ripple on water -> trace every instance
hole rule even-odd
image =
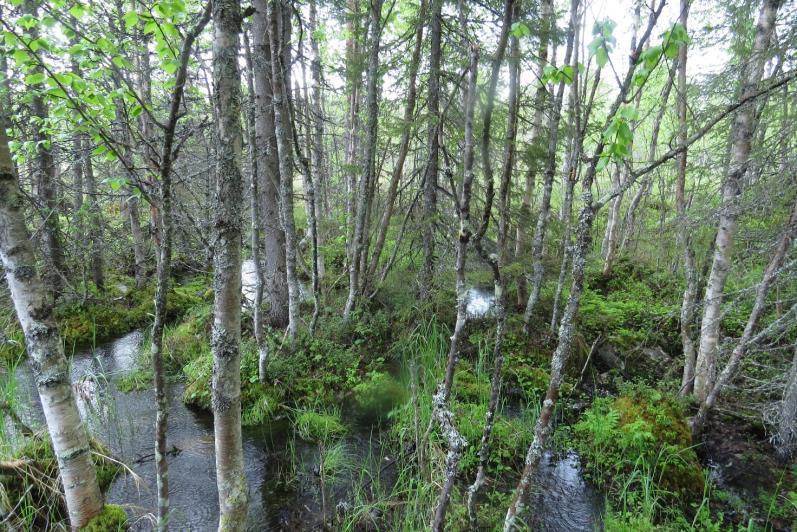
[[[593,488],[586,483],[581,475],[578,456],[573,452],[559,458],[547,451],[542,460],[536,477],[535,488],[530,497],[529,506],[531,517],[532,529],[553,532],[591,532],[600,528],[602,506],[600,498]]]

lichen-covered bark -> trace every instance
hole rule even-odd
[[[459,346],[467,318],[465,271],[468,245],[472,234],[470,215],[470,206],[474,174],[473,170],[474,162],[473,120],[477,91],[478,63],[479,55],[477,46],[470,46],[470,60],[467,89],[464,98],[464,134],[463,177],[461,193],[457,201],[457,209],[459,221],[456,262],[456,320],[454,330],[450,340],[445,377],[433,399],[433,414],[431,422],[437,422],[448,444],[444,482],[434,512],[431,528],[436,532],[442,530],[451,492],[461,458],[468,443],[457,430],[450,409],[449,402],[454,373],[459,354]],[[460,2],[460,22],[463,32],[463,41],[467,42],[467,27],[465,15]]]
[[[534,113],[532,117],[530,147],[527,157],[528,170],[525,174],[522,200],[517,223],[514,254],[517,259],[526,252],[528,228],[532,226],[532,207],[536,177],[539,167],[539,162],[542,157],[543,117],[548,98],[548,89],[543,84],[539,84],[536,90],[533,105]],[[535,66],[534,79],[539,80],[543,79],[544,69],[547,65],[551,28],[554,21],[554,9],[552,0],[542,0],[540,7],[541,29],[539,33],[539,42],[537,54],[537,62]],[[527,281],[525,277],[518,278],[517,303],[519,307],[527,304]]]
[[[794,347],[794,355],[789,376],[782,400],[778,421],[777,433],[775,439],[775,445],[776,451],[780,459],[785,462],[791,458],[797,449],[797,341]]]
[[[217,145],[216,185],[214,199],[214,316],[211,346],[213,354],[212,400],[216,458],[216,470],[220,512],[219,530],[245,530],[248,502],[248,486],[244,470],[241,433],[241,407],[240,350],[241,322],[241,251],[243,195],[240,162],[242,147],[242,134],[240,122],[241,101],[240,74],[237,61],[238,37],[241,30],[241,8],[238,0],[213,0],[213,71],[215,102],[218,119],[216,131]]]
[[[62,341],[53,317],[53,298],[46,293],[45,286],[36,269],[36,261],[25,222],[23,200],[9,150],[5,130],[0,127],[0,257],[19,322],[25,335],[26,347],[58,465],[71,526],[75,529],[85,525],[102,510],[103,504],[90,451],[86,427],[81,419],[73,393]]]
[[[682,298],[679,329],[684,359],[684,367],[680,392],[684,397],[692,392],[696,357],[694,337],[694,325],[696,310],[697,288],[697,280],[694,250],[691,243],[690,230],[686,216],[686,200],[685,196],[686,172],[688,153],[685,145],[688,139],[686,80],[686,74],[688,50],[687,46],[682,46],[679,51],[677,77],[677,94],[678,142],[684,148],[677,158],[676,195],[676,208],[678,219],[678,242],[682,248],[685,277],[686,283]],[[689,4],[688,0],[681,0],[681,12],[680,23],[687,28]]]
[[[697,354],[694,384],[694,392],[700,402],[705,402],[716,381],[719,334],[724,287],[731,267],[731,257],[739,210],[739,197],[742,193],[744,177],[747,171],[756,119],[756,105],[748,101],[736,112],[731,129],[732,140],[730,164],[722,186],[722,203],[716,238],[714,255],[705,295],[699,349]],[[756,94],[763,75],[780,0],[763,0],[750,59],[746,67],[741,70],[741,100]]]
[[[316,32],[318,26],[317,21],[317,12],[315,0],[309,0],[309,31],[312,56],[311,61],[312,93],[311,110],[312,114],[311,155],[313,170],[315,174],[314,200],[314,213],[317,225],[316,238],[317,244],[316,264],[319,280],[324,278],[326,274],[324,255],[320,250],[323,243],[323,236],[321,232],[321,223],[324,218],[324,213],[330,210],[326,189],[329,179],[324,143],[325,132],[323,111],[324,107],[321,87],[322,83],[322,67],[318,36]]]
[[[269,352],[264,330],[262,306],[265,283],[265,274],[262,256],[262,214],[259,203],[257,143],[255,128],[255,121],[256,109],[252,54],[248,32],[244,31],[243,36],[247,69],[247,89],[248,93],[246,115],[248,151],[250,171],[251,250],[255,271],[255,290],[252,306],[252,316],[255,339],[258,347],[258,376],[261,383],[265,383],[267,375],[268,356]]]
[[[509,211],[511,179],[515,158],[515,139],[517,130],[520,54],[520,40],[514,35],[510,39],[510,51],[508,59],[510,76],[509,87],[507,126],[499,191],[498,253],[490,255],[485,251],[479,239],[474,243],[480,256],[490,266],[493,275],[496,322],[496,329],[493,350],[493,371],[491,379],[491,390],[478,455],[479,463],[473,484],[469,487],[467,502],[469,522],[472,529],[476,529],[478,525],[476,499],[486,480],[486,468],[490,458],[490,444],[501,393],[504,357],[503,344],[506,328],[507,313],[505,295],[505,281],[501,270],[507,259],[506,247],[509,228]],[[511,22],[519,17],[519,2],[506,2],[505,8],[503,28],[511,28]],[[491,204],[487,204],[482,219],[484,224],[489,224]]]
[[[563,78],[558,85],[550,113],[548,128],[549,135],[545,169],[543,181],[543,191],[539,213],[532,243],[532,262],[531,289],[524,313],[524,331],[528,334],[532,315],[538,301],[544,275],[543,250],[550,215],[551,199],[554,179],[556,174],[558,140],[559,136],[559,127],[565,83]],[[569,28],[567,47],[563,64],[568,65],[572,56],[574,32],[574,25]]]
[[[604,148],[604,143],[601,138],[597,144],[582,182],[582,204],[576,229],[576,243],[573,255],[572,278],[568,299],[559,328],[558,344],[551,358],[551,374],[548,387],[534,431],[534,437],[528,449],[525,459],[524,467],[505,517],[503,528],[504,532],[509,532],[515,529],[516,521],[524,506],[535,473],[552,432],[552,420],[556,403],[564,375],[565,368],[571,354],[576,325],[576,320],[584,287],[584,273],[586,260],[592,245],[592,230],[597,210],[604,202],[594,203],[592,189],[595,178],[598,159]],[[621,104],[625,99],[631,84],[637,58],[646,44],[666,2],[661,0],[651,12],[647,27],[630,56],[629,67],[623,79],[618,93],[607,113],[604,129],[615,115]],[[579,0],[571,0],[571,13],[578,9]]]
[[[375,284],[374,279],[384,246],[394,209],[399,183],[403,175],[403,171],[410,144],[410,135],[413,130],[412,126],[417,96],[417,78],[423,41],[423,33],[424,25],[422,21],[425,17],[427,4],[426,0],[421,0],[418,12],[418,21],[416,29],[413,50],[409,64],[407,97],[403,117],[403,130],[399,145],[397,158],[394,164],[391,179],[386,192],[384,211],[379,226],[377,236],[365,276],[366,294]]]
[[[293,340],[298,333],[299,324],[300,294],[297,273],[297,241],[294,214],[293,181],[293,145],[290,106],[290,37],[291,29],[290,18],[291,10],[290,5],[282,0],[273,0],[270,5],[270,21],[269,32],[271,51],[271,73],[274,122],[280,180],[279,181],[280,218],[285,238],[285,270],[288,292],[288,337]]]
[[[35,156],[34,160],[36,191],[40,206],[42,247],[45,264],[44,278],[57,298],[61,293],[67,271],[65,255],[61,242],[61,231],[59,217],[60,208],[56,188],[55,163],[52,151],[52,140],[47,131],[48,107],[43,95],[38,89],[31,89],[30,113],[35,119],[31,121],[32,139],[35,144]],[[39,0],[26,0],[24,4],[24,12],[38,19]],[[39,38],[38,24],[25,30],[25,37],[32,42]],[[34,74],[44,74],[44,69],[38,64],[31,69]]]
[[[277,141],[275,134],[273,102],[271,45],[269,35],[269,17],[266,0],[254,0],[252,4],[254,8],[252,19],[252,53],[254,92],[255,148],[257,175],[259,217],[263,240],[264,291],[268,307],[268,325],[275,328],[285,328],[289,322],[289,297],[286,271],[285,236],[280,217],[279,198],[280,178]]]

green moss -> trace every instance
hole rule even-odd
[[[167,328],[164,332],[164,360],[167,368],[171,371],[178,371],[191,361],[210,354],[210,337],[212,322],[212,305],[202,303],[190,309],[181,323]]]
[[[121,506],[109,504],[105,504],[100,514],[94,517],[85,527],[81,528],[81,532],[107,532],[127,530],[127,514]]]
[[[456,397],[466,402],[471,402],[486,401],[490,394],[490,382],[476,373],[469,361],[462,360],[455,371],[454,378],[453,392]]]
[[[268,386],[258,383],[251,383],[243,387],[242,400],[242,424],[245,426],[252,426],[261,424],[276,414],[282,406],[282,394],[278,388]]]

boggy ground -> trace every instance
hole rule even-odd
[[[702,442],[691,442],[686,419],[693,406],[674,397],[679,379],[677,325],[679,288],[665,276],[624,266],[611,279],[592,274],[579,318],[579,337],[558,410],[554,454],[578,462],[587,482],[580,491],[599,489],[605,497],[590,495],[595,502],[582,517],[609,530],[753,529],[790,530],[797,520],[794,467],[775,463],[764,426],[715,414]],[[441,376],[454,314],[453,291],[440,288],[432,301],[420,308],[399,277],[347,323],[334,312],[344,294],[331,291],[316,335],[303,334],[290,346],[277,330],[268,336],[271,357],[266,384],[258,383],[256,351],[247,314],[242,348],[243,424],[254,428],[280,419],[289,424],[291,437],[318,447],[310,482],[321,486],[310,493],[314,516],[309,521],[301,508],[281,518],[283,524],[313,523],[312,528],[417,530],[426,527],[436,498],[446,446],[434,430],[425,438],[431,412],[431,394]],[[504,401],[496,423],[488,472],[490,481],[480,500],[479,521],[486,530],[499,526],[529,442],[541,394],[547,385],[549,358],[556,341],[546,326],[552,288],[548,285],[532,335],[522,335],[519,314],[511,312],[505,346]],[[172,291],[173,321],[166,332],[165,355],[171,379],[185,382],[184,401],[198,410],[209,410],[211,297],[206,277],[187,280]],[[455,379],[453,407],[460,430],[471,444],[465,454],[448,518],[450,530],[466,529],[465,494],[477,467],[476,453],[488,397],[494,322],[489,316],[470,321]],[[61,325],[74,344],[86,342],[88,329],[94,337],[111,336],[142,325],[147,296],[119,294],[99,312],[96,302],[62,307]],[[370,459],[353,458],[342,443],[353,418],[374,428]],[[128,391],[150,387],[151,375],[144,348],[136,369],[118,379],[119,388]],[[567,529],[566,521],[546,521],[533,507],[526,519],[534,529]],[[277,480],[291,490],[291,471],[283,471]],[[485,284],[482,274],[471,278],[474,285]]]

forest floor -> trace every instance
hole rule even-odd
[[[797,466],[776,463],[766,427],[742,407],[747,399],[740,390],[712,419],[703,442],[691,442],[687,421],[694,405],[677,398],[680,358],[677,330],[679,290],[666,275],[622,265],[610,279],[593,274],[583,300],[576,349],[558,410],[554,449],[549,458],[550,474],[559,474],[565,499],[584,501],[583,515],[555,516],[526,516],[532,529],[590,529],[602,522],[607,530],[792,530],[797,528]],[[276,482],[293,515],[280,515],[274,526],[312,523],[309,528],[415,530],[424,528],[435,503],[446,449],[436,430],[423,437],[431,415],[431,394],[441,376],[454,314],[454,291],[441,287],[431,302],[421,307],[400,273],[347,323],[335,311],[346,295],[333,289],[325,293],[325,313],[313,338],[303,334],[290,346],[279,331],[269,334],[271,358],[267,383],[257,382],[257,353],[247,312],[242,349],[242,417],[245,427],[286,426],[278,437],[294,442],[281,449],[287,458]],[[504,398],[496,423],[488,472],[490,481],[479,502],[479,520],[484,529],[499,527],[528,446],[541,395],[547,387],[549,359],[556,340],[542,318],[550,314],[552,286],[547,288],[532,335],[522,335],[520,315],[512,309],[505,343]],[[165,340],[165,358],[173,384],[183,391],[181,400],[198,412],[210,412],[212,294],[208,277],[185,278],[170,294],[170,321]],[[494,321],[489,312],[471,319],[455,377],[452,407],[460,430],[471,444],[464,455],[448,518],[449,530],[467,529],[466,492],[478,462],[476,454],[489,395]],[[87,346],[146,325],[152,289],[126,289],[130,280],[119,278],[111,295],[61,303],[57,315],[68,346]],[[149,390],[152,376],[142,347],[136,366],[113,378],[121,394]],[[8,361],[20,356],[21,337],[9,320],[0,349]],[[6,444],[0,459],[49,460]],[[8,476],[0,475],[7,494],[24,487]],[[478,272],[469,281],[477,287],[487,283]],[[304,469],[311,489],[296,485]],[[3,389],[9,392],[12,372],[4,373]],[[542,490],[557,491],[557,486],[539,480]],[[575,475],[578,483],[565,485],[566,475]],[[355,439],[364,451],[351,452]],[[42,502],[31,496],[32,507]]]

